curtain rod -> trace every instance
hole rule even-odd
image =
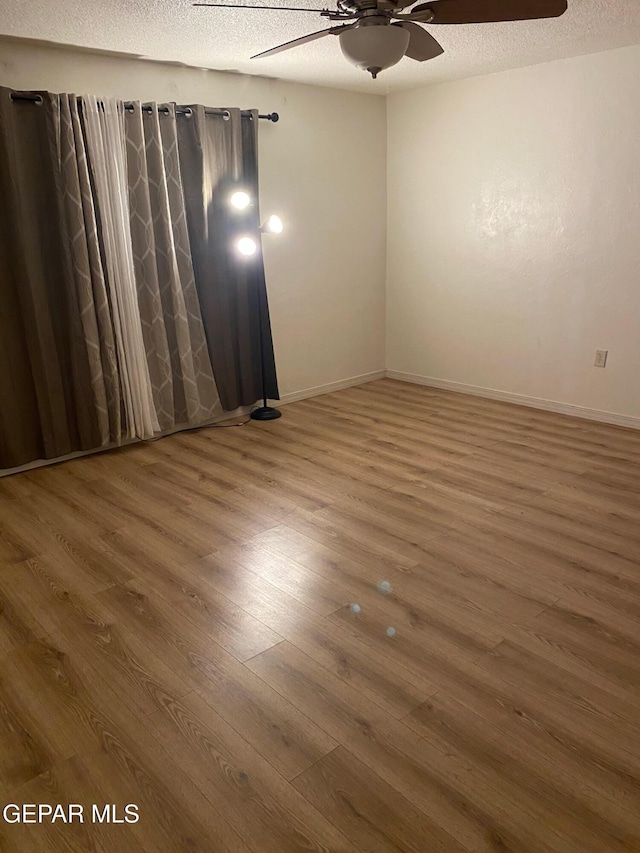
[[[43,99],[41,95],[35,92],[25,92],[13,91],[10,96],[13,101],[24,101],[39,104],[43,104]],[[230,118],[230,111],[220,109],[205,109],[205,114],[212,115],[222,115]],[[270,121],[274,123],[279,121],[279,114],[275,112],[267,114],[259,114],[258,118]],[[176,114],[183,115],[191,115],[193,111],[190,107],[176,107]],[[133,104],[125,102],[124,106],[127,111],[131,111],[134,109]],[[166,107],[159,107],[158,111],[168,115],[170,110]],[[240,112],[242,117],[250,117],[253,113],[245,110]],[[146,112],[151,112],[152,108],[148,106],[142,106],[142,110]],[[79,102],[82,99],[78,97]]]

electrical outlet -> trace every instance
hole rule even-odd
[[[608,354],[608,350],[603,350],[597,349],[595,354],[594,367],[605,368]]]

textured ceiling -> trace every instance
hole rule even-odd
[[[534,22],[426,27],[445,47],[445,55],[421,64],[405,58],[400,64],[382,73],[376,82],[349,64],[341,55],[338,39],[331,36],[281,54],[250,62],[249,55],[324,27],[326,21],[316,14],[301,12],[193,8],[189,0],[58,0],[0,0],[0,31],[3,35],[56,42],[107,51],[118,51],[157,60],[172,61],[211,69],[228,70],[359,91],[384,93],[442,81],[462,78],[640,43],[640,0],[569,0],[569,11],[561,18]],[[292,5],[322,9],[324,0],[298,0]],[[275,5],[286,5],[288,0],[252,0]]]

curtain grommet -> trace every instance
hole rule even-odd
[[[223,120],[228,121],[230,120],[231,116],[231,114],[229,110],[224,110],[222,114]]]
[[[185,117],[190,118],[193,116],[194,112],[192,108],[188,106],[184,108],[183,113]]]

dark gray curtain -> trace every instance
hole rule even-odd
[[[43,92],[41,106],[11,101],[11,90],[0,88],[0,468],[14,467],[39,458],[53,458],[74,451],[99,447],[102,439],[74,276],[69,266],[67,225],[55,165],[59,154],[57,99]]]
[[[216,383],[223,408],[228,411],[244,405],[251,405],[262,397],[261,351],[263,359],[266,396],[271,399],[279,399],[263,262],[260,253],[247,261],[239,261],[234,249],[235,238],[245,232],[257,234],[260,223],[258,203],[257,111],[243,118],[239,109],[229,109],[226,116],[208,113],[199,105],[190,108],[192,114],[178,118],[179,153],[196,284]],[[234,188],[245,188],[256,201],[246,213],[235,216],[229,209],[228,198]]]

